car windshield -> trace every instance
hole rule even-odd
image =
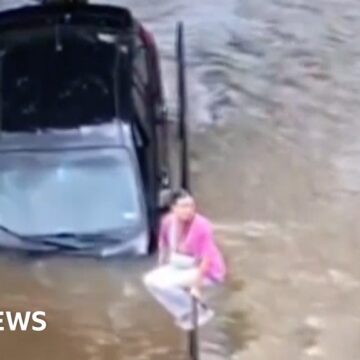
[[[142,219],[142,210],[136,173],[129,154],[124,148],[112,148],[110,149],[81,149],[57,151],[28,151],[4,152],[0,153],[0,166],[2,170],[0,174],[0,224],[24,236],[34,236],[61,233],[94,233],[133,228],[140,226]]]

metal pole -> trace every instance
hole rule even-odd
[[[7,52],[3,51],[0,54],[0,135],[2,134],[3,128],[3,63],[4,57],[6,53]]]
[[[200,360],[199,346],[198,325],[198,306],[196,297],[192,296],[192,316],[193,330],[189,331],[188,335],[189,347],[189,352],[190,360]]]
[[[190,190],[188,144],[187,112],[186,71],[184,37],[184,27],[182,22],[179,22],[177,28],[177,47],[176,52],[178,69],[177,67],[178,75],[178,100],[179,106],[178,110],[179,124],[179,137],[182,143],[181,152],[181,187],[187,190]]]

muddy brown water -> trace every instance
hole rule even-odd
[[[175,21],[182,19],[186,25],[192,128],[192,167],[194,186],[201,210],[214,220],[218,240],[225,252],[230,268],[229,281],[214,302],[217,313],[216,321],[201,334],[206,348],[204,359],[303,359],[358,360],[360,356],[360,228],[358,217],[360,206],[360,168],[359,115],[360,75],[359,58],[360,8],[355,0],[321,0],[316,2],[279,0],[251,0],[155,1],[133,0],[112,2],[129,6],[155,32],[162,55],[164,75],[171,113],[175,110],[173,48]],[[42,309],[47,312],[48,328],[45,333],[0,333],[1,358],[39,360],[56,359],[185,359],[186,340],[163,311],[148,297],[141,284],[141,275],[152,266],[153,259],[131,261],[117,260],[108,262],[69,258],[36,259],[3,255],[0,261],[1,307],[5,309],[30,310]],[[2,0],[0,4],[5,7],[16,2]]]

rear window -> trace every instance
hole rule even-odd
[[[19,32],[0,36],[0,42],[6,43],[1,59],[1,105],[0,109],[2,128],[7,131],[28,130],[50,127],[71,127],[81,124],[95,124],[107,121],[115,116],[115,96],[118,97],[118,110],[122,116],[127,108],[126,90],[128,78],[128,48],[114,33],[100,32],[96,29],[75,26],[58,27],[39,29],[27,33]],[[117,83],[115,88],[115,78]]]

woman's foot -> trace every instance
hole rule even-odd
[[[185,331],[189,331],[194,329],[193,319],[192,314],[187,314],[176,321],[176,325],[183,329]],[[201,311],[199,315],[198,316],[197,327],[201,327],[203,326],[211,320],[214,316],[214,311],[208,308],[205,310]]]

